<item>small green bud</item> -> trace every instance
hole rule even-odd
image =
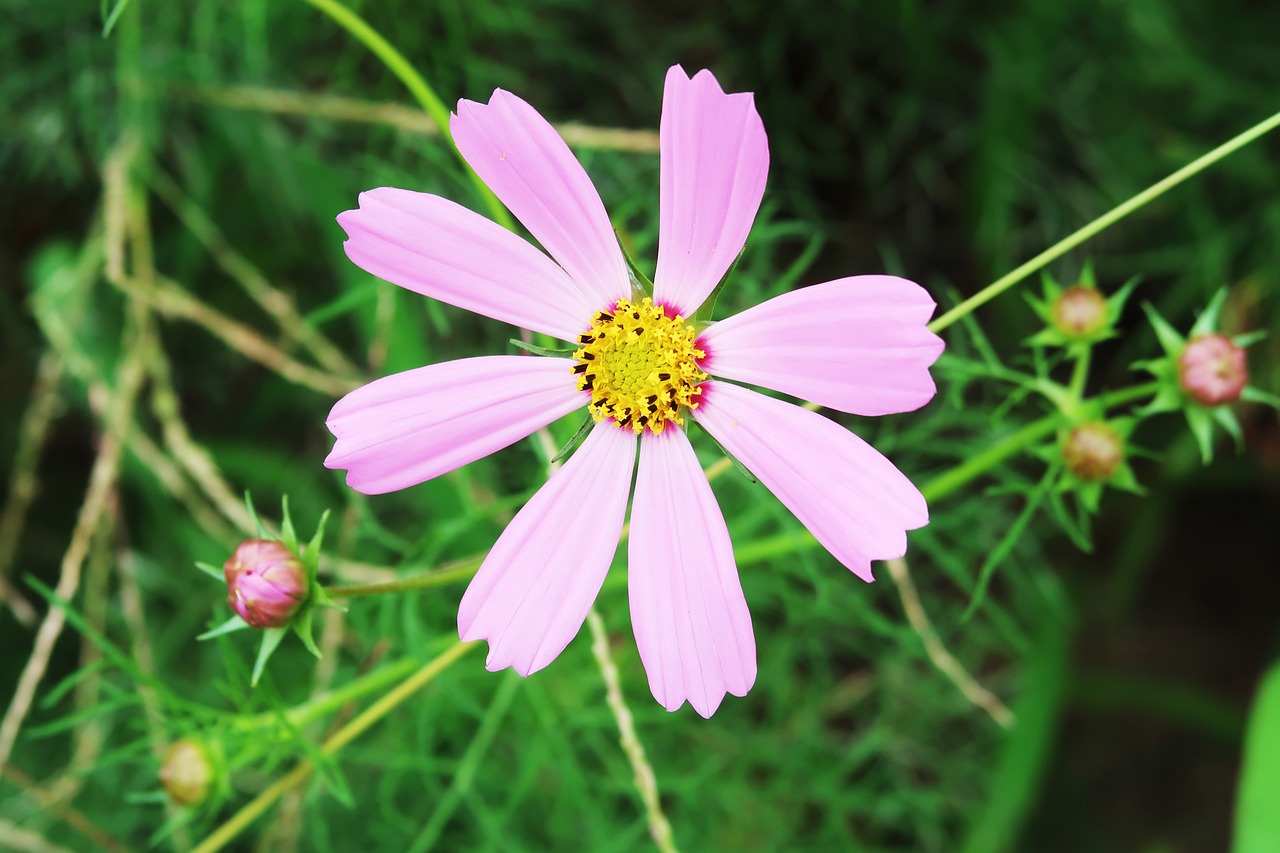
[[[1225,336],[1217,333],[1194,335],[1187,343],[1177,360],[1178,383],[1192,400],[1205,406],[1215,406],[1237,401],[1248,382],[1248,373],[1244,349]]]
[[[1107,299],[1095,288],[1079,284],[1063,290],[1054,300],[1051,307],[1051,322],[1054,329],[1070,340],[1082,340],[1092,338],[1108,325],[1108,312]]]
[[[1124,440],[1114,427],[1102,421],[1091,421],[1074,426],[1063,438],[1061,451],[1063,460],[1068,470],[1084,482],[1100,482],[1110,479],[1120,468],[1124,461]]]
[[[182,806],[195,805],[205,800],[211,790],[214,777],[213,765],[205,747],[195,740],[183,738],[170,745],[163,757],[159,773],[161,783],[169,797],[176,804]]]
[[[307,571],[298,556],[280,542],[272,540],[247,540],[239,545],[224,565],[224,574],[228,590],[228,604],[248,624],[257,628],[279,628],[287,625],[307,597],[309,584]]]

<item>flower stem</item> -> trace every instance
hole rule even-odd
[[[396,593],[440,586],[471,577],[476,571],[484,558],[484,554],[455,561],[440,568],[389,582],[327,587],[323,590],[332,599]]]
[[[1181,183],[1280,125],[1280,113],[1276,113],[1202,156],[1104,214],[1000,278],[933,321],[929,327],[934,333],[944,329],[1064,254]]]
[[[454,663],[478,644],[459,642],[425,665],[378,700],[327,739],[319,750],[323,756],[332,756],[393,710]],[[231,841],[253,821],[264,813],[287,792],[307,779],[316,768],[312,761],[304,758],[293,770],[270,785],[226,822],[202,841],[191,853],[215,853]]]
[[[447,139],[489,211],[493,219],[509,229],[514,229],[514,221],[506,209],[465,160],[454,143],[450,130],[450,112],[448,108],[426,81],[397,49],[356,13],[337,0],[305,0],[325,13],[367,47],[406,87],[437,126],[443,137]]]

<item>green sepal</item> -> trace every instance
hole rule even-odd
[[[1171,326],[1155,309],[1150,303],[1143,303],[1143,309],[1152,325],[1158,340],[1168,356],[1175,358],[1179,356],[1187,340]]]
[[[1130,466],[1126,462],[1121,464],[1105,485],[1140,495],[1146,495],[1146,490],[1137,480]],[[1126,448],[1132,454],[1133,448]]]
[[[282,516],[280,541],[292,552],[301,556],[297,534],[290,515],[287,495],[282,497]]]
[[[288,628],[268,628],[263,630],[263,636],[251,677],[251,687],[256,687],[265,668],[266,663],[278,647],[287,632]]]
[[[313,633],[313,612],[312,599],[316,590],[312,589],[308,600],[290,622],[289,626],[299,638],[306,649],[318,659],[323,657],[314,640]]]
[[[1188,337],[1194,337],[1200,335],[1216,332],[1220,325],[1221,313],[1226,301],[1227,291],[1225,287],[1219,289],[1211,299],[1192,327]]]
[[[1098,511],[1103,488],[1103,482],[1091,482],[1078,484],[1074,490],[1081,504],[1088,513],[1096,515]]]
[[[1216,406],[1210,412],[1212,418],[1234,439],[1238,453],[1243,449],[1243,434],[1242,429],[1233,411],[1228,406]]]
[[[1268,330],[1264,328],[1260,328],[1251,332],[1245,333],[1235,336],[1231,339],[1234,344],[1242,348],[1247,348],[1253,344],[1265,339],[1268,335]]]
[[[588,415],[582,425],[577,431],[560,449],[551,459],[552,464],[558,463],[569,456],[584,441],[586,436],[595,422],[592,417]]]
[[[1250,402],[1269,406],[1273,408],[1280,409],[1280,397],[1252,386],[1247,386],[1241,390],[1241,399]]]
[[[258,532],[260,539],[267,539],[271,538],[267,530],[260,519],[253,504],[250,492],[246,489],[244,497],[246,508],[251,519]]]
[[[745,244],[724,275],[703,302],[695,311],[691,321],[696,325],[709,323],[713,315],[715,305],[721,292],[733,274],[745,252]]]
[[[1212,417],[1208,409],[1197,405],[1186,406],[1185,411],[1189,427],[1200,451],[1202,463],[1208,465],[1213,459],[1213,438]]]
[[[740,475],[753,484],[757,484],[758,480],[752,472],[732,454],[727,451],[711,433],[694,419],[693,423],[698,425],[701,430],[722,454],[732,462],[734,467]]]
[[[509,339],[509,343],[520,349],[539,356],[561,357],[572,354],[577,351],[575,347],[560,348],[552,347],[545,347],[515,339]]]
[[[218,626],[203,633],[196,637],[197,641],[202,641],[206,640],[252,627],[238,615],[233,615],[230,619]]]
[[[326,509],[319,520],[315,533],[305,548],[300,551],[299,556],[307,573],[309,584],[315,587],[318,574],[318,565],[325,528],[331,512]]]
[[[619,230],[614,229],[618,244],[621,249],[631,280],[633,291],[639,290],[643,295],[652,297],[653,291],[653,283],[639,268],[631,255]]]
[[[198,561],[194,565],[199,570],[220,582],[225,582],[225,574],[223,568],[214,566],[210,564]]]

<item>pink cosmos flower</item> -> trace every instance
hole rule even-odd
[[[871,561],[905,554],[907,531],[928,523],[925,499],[891,462],[849,431],[819,414],[734,383],[752,383],[847,413],[878,415],[917,409],[936,393],[928,370],[944,346],[925,326],[935,305],[923,288],[901,278],[874,275],[839,279],[787,293],[702,329],[689,321],[742,250],[763,195],[768,163],[766,135],[750,94],[725,94],[708,70],[689,77],[677,65],[667,73],[661,122],[660,223],[658,257],[651,298],[636,289],[600,198],[579,162],[556,132],[528,103],[500,89],[484,104],[461,100],[450,126],[462,155],[547,252],[446,198],[387,187],[361,193],[359,209],[340,214],[350,260],[373,274],[426,296],[579,345],[572,357],[490,356],[431,365],[377,380],[338,401],[327,422],[337,441],[325,465],[348,471],[347,484],[370,495],[421,483],[502,448],[585,406],[597,422],[576,452],[521,509],[495,543],[461,600],[458,624],[461,639],[489,641],[488,669],[511,667],[526,676],[552,662],[581,628],[616,552],[632,490],[628,581],[633,630],[653,695],[669,711],[688,700],[699,714],[710,717],[727,693],[744,696],[756,676],[755,642],[726,524],[684,430],[690,416],[769,488],[840,562],[869,582]]]

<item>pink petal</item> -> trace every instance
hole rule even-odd
[[[463,156],[490,188],[593,301],[593,310],[599,310],[630,294],[629,276],[617,239],[599,195],[578,160],[552,126],[524,100],[498,88],[487,105],[461,99],[450,124],[454,139]]]
[[[661,155],[660,226],[658,259],[654,284],[654,301],[670,305],[686,317],[693,313],[713,290],[743,248],[762,199],[768,168],[769,157],[766,134],[750,93],[725,94],[709,70],[700,71],[690,80],[680,66],[671,67],[666,78],[660,132]]]
[[[731,454],[747,467],[809,530],[821,544],[842,563],[865,580],[873,580],[869,562],[901,556],[906,552],[906,530],[922,527],[929,521],[926,503],[917,489],[891,462],[851,432],[823,416],[794,405],[728,383],[711,381],[704,383],[701,401],[693,416]]]
[[[535,247],[508,230],[451,201],[433,195],[385,187],[361,193],[359,209],[344,212],[336,218],[349,235],[344,247],[350,259],[368,272],[410,290],[495,319],[571,341],[588,326],[591,314],[599,309],[598,300],[577,288],[564,271]]]
[[[716,500],[684,432],[671,425],[661,435],[643,434],[631,521],[628,580],[633,628],[654,698],[669,711],[675,711],[687,699],[701,716],[711,717],[727,692],[743,697],[753,685],[756,674],[755,645],[749,613],[739,580],[729,534]]]
[[[841,279],[785,293],[708,327],[700,337],[709,355],[702,367],[715,376],[757,384],[840,410],[863,415],[878,415],[915,410],[932,398],[936,389],[928,369],[941,353],[945,344],[925,326],[936,305],[920,285],[892,276],[868,275]]]
[[[381,378],[348,394],[334,405],[326,424],[337,440],[324,465],[348,471],[347,484],[366,494],[379,494],[420,483],[501,449],[584,405],[585,395],[576,389],[571,360],[528,356],[495,356],[458,360],[424,367]]]
[[[637,444],[634,434],[609,422],[597,424],[578,450],[521,509],[496,542],[463,597],[457,618],[461,640],[489,640],[488,670],[495,671],[511,665],[523,676],[549,665],[578,632],[602,584],[617,547],[625,514]]]

